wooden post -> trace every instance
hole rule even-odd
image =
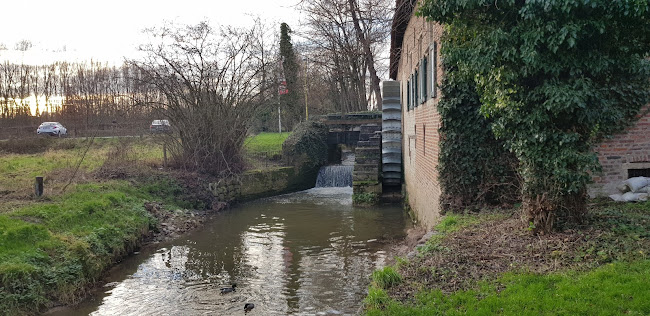
[[[167,154],[166,143],[163,143],[163,157],[164,155],[163,168],[166,169],[167,167]]]
[[[38,198],[39,197],[43,195],[44,188],[43,177],[41,176],[37,176],[35,179],[35,194]]]

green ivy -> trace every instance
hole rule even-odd
[[[327,139],[329,130],[325,124],[312,121],[307,121],[298,124],[290,136],[286,139],[282,145],[282,151],[283,159],[290,165],[294,165],[305,170],[314,169],[318,172],[318,168],[327,162],[328,154],[328,150]]]
[[[516,202],[519,197],[519,180],[516,174],[517,159],[505,149],[504,140],[496,140],[491,130],[491,120],[486,119],[480,112],[481,105],[472,76],[467,71],[461,71],[454,66],[462,61],[462,56],[448,51],[452,47],[453,39],[446,36],[443,41],[441,53],[444,57],[443,67],[446,73],[440,87],[442,96],[438,104],[442,124],[440,129],[441,139],[439,161],[439,179],[442,190],[442,206],[445,211],[461,212],[465,210]]]
[[[543,1],[503,0],[425,0],[418,13],[446,26],[446,57],[455,60],[458,71],[473,79],[480,102],[481,113],[492,121],[492,128],[497,138],[502,140],[519,161],[519,173],[522,177],[524,206],[536,232],[551,230],[555,217],[565,215],[579,219],[585,210],[587,184],[591,181],[591,172],[598,170],[598,160],[592,148],[606,137],[620,131],[634,121],[641,108],[650,102],[650,60],[650,0],[547,0]]]

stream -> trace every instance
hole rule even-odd
[[[76,306],[51,310],[49,315],[244,315],[244,303],[255,303],[255,308],[246,315],[353,315],[358,312],[367,291],[372,271],[383,266],[390,255],[386,251],[390,241],[403,238],[409,221],[399,206],[384,206],[369,208],[359,208],[352,206],[350,187],[319,187],[304,191],[246,203],[215,215],[206,221],[203,227],[172,241],[147,247],[137,255],[131,256],[109,271],[106,281],[112,285],[104,288]],[[219,289],[236,282],[236,291],[222,295]]]

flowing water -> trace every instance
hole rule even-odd
[[[354,166],[346,165],[333,165],[331,166],[326,166],[321,168],[317,177],[316,186],[317,188],[324,187],[351,187],[353,182],[352,178],[352,174]]]
[[[126,259],[109,273],[107,282],[113,282],[114,287],[106,287],[76,307],[53,310],[52,315],[244,315],[243,307],[248,301],[256,305],[248,315],[338,315],[355,314],[362,303],[373,270],[382,267],[388,256],[386,241],[403,237],[407,223],[406,217],[399,207],[358,208],[351,206],[351,187],[338,188],[318,188],[244,204],[214,216],[202,228],[168,243],[158,245]],[[222,295],[219,289],[233,283],[237,284],[236,292]]]

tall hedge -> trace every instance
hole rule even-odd
[[[294,129],[292,133],[285,141],[282,146],[283,158],[287,164],[297,167],[299,172],[309,176],[317,174],[319,168],[327,162],[328,154],[327,138],[328,136],[328,129],[326,125],[318,122],[307,121],[298,124]]]
[[[598,170],[598,160],[592,148],[605,137],[621,130],[633,121],[642,107],[650,101],[650,0],[532,0],[424,0],[418,13],[444,25],[449,38],[447,56],[455,56],[456,67],[473,78],[481,104],[481,112],[493,121],[493,131],[519,160],[519,173],[523,179],[522,196],[530,227],[535,232],[547,232],[553,228],[556,218],[579,220],[586,211],[586,186],[591,180],[591,172]]]

